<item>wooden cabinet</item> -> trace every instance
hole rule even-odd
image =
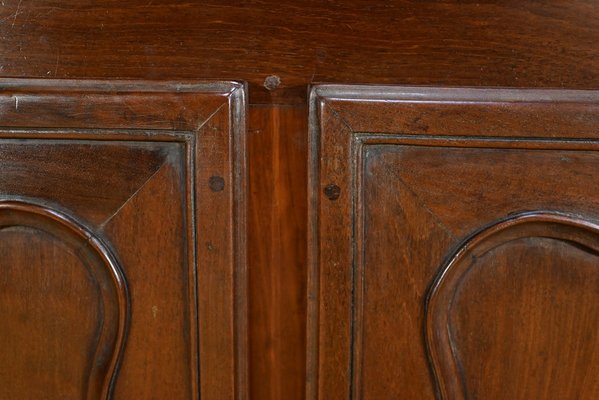
[[[311,111],[308,385],[308,398],[405,399],[591,399],[599,397],[598,309],[599,289],[599,92],[591,91],[335,86],[320,86],[312,90]]]
[[[1,0],[0,9],[0,211],[0,313],[0,399],[49,396],[70,386],[74,397],[114,395],[109,399],[283,400],[368,398],[433,399],[438,380],[453,397],[451,362],[443,337],[425,337],[426,297],[458,299],[452,313],[434,312],[429,327],[446,317],[455,332],[469,332],[470,323],[493,326],[477,293],[487,292],[536,338],[546,331],[563,333],[565,340],[534,343],[495,329],[498,343],[510,337],[535,354],[561,344],[592,370],[592,333],[573,344],[567,334],[586,334],[592,323],[592,293],[587,285],[565,293],[563,269],[530,269],[547,281],[533,281],[521,267],[555,257],[560,267],[580,259],[576,272],[592,285],[594,260],[585,227],[596,222],[596,95],[583,90],[599,90],[599,2],[592,0],[377,1],[251,0]],[[550,323],[524,310],[545,310],[553,300],[537,293],[559,289],[553,318],[562,319],[569,304],[586,323],[549,330]],[[516,231],[529,235],[498,247],[495,253],[472,253],[492,276],[474,275],[457,256],[461,246],[483,252],[484,243],[504,243]],[[540,367],[512,387],[543,385],[542,375],[560,362],[575,372],[574,360],[561,351]],[[507,356],[504,350],[488,347],[479,335],[456,342],[463,355],[489,351],[491,361]],[[573,394],[567,381],[594,394],[595,377],[565,379],[555,368],[556,397]],[[480,375],[464,375],[468,394],[518,397],[495,392],[497,385],[474,387]],[[556,91],[409,89],[405,86],[564,89]],[[465,364],[488,368],[499,381],[513,376],[478,359],[460,359]],[[540,224],[557,238],[534,237],[531,217],[555,221]],[[516,275],[522,303],[531,305],[519,310],[514,293],[504,290]],[[514,268],[486,267],[502,258],[519,261]],[[310,88],[321,83],[404,86],[330,87]],[[449,273],[433,297],[432,286],[445,267]],[[49,262],[58,269],[26,270]],[[434,350],[436,377],[427,358]],[[499,316],[497,327],[505,327],[508,316]],[[442,347],[429,350],[427,340]]]
[[[232,398],[245,387],[245,365],[244,134],[244,87],[236,83],[154,83],[111,81],[4,80],[0,82],[0,170],[0,399],[199,399]]]

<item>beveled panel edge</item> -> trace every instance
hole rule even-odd
[[[322,98],[316,89],[312,87],[310,91],[309,106],[308,181],[307,255],[307,312],[306,335],[306,400],[316,400],[322,398],[321,387],[324,381],[321,376],[321,355],[320,343],[321,325],[321,312],[322,300],[320,295],[321,285],[320,247],[321,243],[320,218],[321,199],[323,195],[324,184],[334,183],[344,186],[334,199],[336,214],[341,220],[345,215],[350,215],[353,204],[353,194],[349,190],[354,188],[352,182],[353,166],[352,161],[347,157],[350,149],[327,159],[329,166],[333,164],[337,166],[337,178],[348,183],[347,187],[338,182],[321,182],[321,138],[323,117],[335,112],[326,105],[326,99]],[[338,149],[344,146],[350,146],[353,142],[351,128],[336,114],[332,118],[343,132],[334,133]],[[348,365],[339,365],[332,368],[343,370],[349,368],[341,375],[351,375],[352,362],[348,359]],[[347,300],[338,295],[331,307],[343,306]],[[350,335],[352,322],[347,320],[347,332],[343,335]],[[349,382],[342,388],[336,388],[345,392],[350,386]],[[340,398],[344,398],[342,394],[336,393]],[[330,382],[334,386],[340,382]],[[328,200],[322,200],[325,205]],[[329,385],[328,381],[323,384]],[[348,348],[348,357],[350,352]]]
[[[89,245],[93,252],[98,255],[112,279],[117,296],[118,312],[118,326],[115,339],[114,350],[111,356],[99,395],[99,399],[110,400],[114,385],[118,376],[118,372],[125,348],[129,325],[131,304],[126,277],[113,253],[100,237],[95,234],[87,227],[63,211],[44,203],[39,203],[31,199],[11,197],[0,197],[0,210],[14,211],[41,218],[59,226],[75,236],[79,237],[81,241]],[[94,392],[89,392],[86,397],[91,400],[96,398]],[[102,341],[97,346],[101,347]]]
[[[320,102],[326,104],[331,111],[355,132],[383,134],[448,135],[503,137],[592,138],[599,137],[597,126],[599,122],[599,90],[589,90],[525,88],[434,87],[389,85],[383,86],[356,85],[318,85],[311,89],[311,105]]]
[[[312,86],[310,96],[311,102],[316,98],[321,98],[326,100],[371,101],[391,102],[395,101],[474,102],[480,103],[495,102],[599,102],[599,90],[570,89],[562,88],[517,88],[495,87],[427,86],[377,85],[360,85],[320,84]]]
[[[318,259],[319,255],[318,236],[318,227],[319,179],[318,175],[319,165],[318,159],[320,154],[319,148],[320,130],[319,124],[320,118],[318,107],[319,96],[316,89],[312,87],[309,91],[308,151],[307,190],[307,274],[306,307],[307,311],[306,334],[306,400],[317,400],[319,395],[318,384],[319,332],[319,298],[318,294],[319,286],[318,278],[319,274]]]
[[[585,219],[581,216],[552,210],[538,210],[512,214],[488,224],[467,237],[455,248],[451,251],[426,295],[425,306],[425,323],[424,332],[430,368],[435,380],[437,392],[441,399],[466,399],[467,395],[463,389],[460,369],[456,364],[450,338],[445,336],[450,332],[446,329],[447,315],[443,313],[443,306],[448,303],[443,301],[443,294],[449,295],[467,271],[462,266],[470,267],[468,263],[462,262],[482,245],[483,254],[491,249],[483,246],[488,240],[492,240],[498,235],[511,233],[512,230],[516,230],[514,237],[508,237],[508,241],[498,242],[503,244],[521,237],[549,237],[579,244],[591,250],[599,253],[599,223]],[[552,225],[573,231],[574,235],[567,232],[556,234],[544,234],[534,231],[535,226],[541,230],[549,229]],[[532,232],[518,232],[517,229],[528,226],[534,227]],[[443,343],[439,343],[437,336],[441,336]],[[443,325],[442,330],[438,328],[439,322]]]
[[[77,92],[106,92],[116,94],[120,92],[139,92],[143,93],[152,92],[182,93],[195,92],[202,92],[229,95],[238,89],[246,86],[245,83],[237,81],[197,80],[170,81],[166,80],[132,80],[110,79],[66,79],[24,78],[14,78],[0,77],[0,93],[8,89],[33,93],[46,92],[50,93],[66,91]]]
[[[232,333],[234,345],[220,354],[224,359],[233,358],[233,386],[229,388],[228,383],[223,382],[218,398],[234,400],[245,400],[249,398],[248,322],[247,318],[248,296],[246,223],[247,219],[247,160],[246,156],[247,114],[247,85],[239,82],[228,95],[225,104],[217,109],[208,120],[194,130],[194,139],[189,150],[191,154],[190,176],[187,187],[189,192],[187,194],[195,208],[194,217],[194,240],[196,263],[196,302],[198,309],[198,335],[202,334],[199,327],[212,322],[202,311],[201,295],[202,279],[199,272],[204,271],[204,281],[215,279],[220,283],[210,290],[218,292],[218,296],[228,300],[224,306],[226,314],[231,314],[233,326],[219,326],[217,330]],[[218,217],[223,223],[216,228],[207,218],[203,218],[198,207],[202,204],[217,207],[228,204],[226,213]],[[202,371],[200,355],[198,353],[199,377],[200,385],[198,393],[204,392],[203,386],[206,381],[202,376],[208,374]],[[222,272],[229,267],[232,272],[232,281],[222,282]],[[219,131],[215,130],[216,126],[210,126],[213,119],[215,124],[224,123],[227,129]],[[206,238],[210,238],[210,256],[204,251]],[[198,340],[198,348],[201,353],[202,341],[208,341],[208,334],[204,332],[204,340]],[[202,151],[207,149],[211,152],[207,157],[201,157]],[[218,120],[226,112],[227,122]],[[216,266],[208,270],[200,265]],[[211,400],[212,396],[204,396],[201,400]],[[212,383],[209,391],[214,392],[215,387]],[[232,292],[227,291],[226,286],[232,287]],[[215,186],[209,181],[216,178]],[[226,265],[228,256],[232,264]],[[211,249],[220,249],[216,253]]]
[[[309,96],[308,148],[307,195],[307,215],[307,291],[306,296],[307,300],[306,343],[306,400],[316,400],[320,397],[318,384],[319,378],[319,296],[319,268],[318,264],[319,258],[318,228],[319,212],[318,207],[320,195],[319,163],[320,149],[320,128],[319,123],[321,115],[318,109],[318,105],[320,98],[316,89],[309,89]]]
[[[229,97],[230,110],[233,160],[233,226],[235,282],[235,320],[237,325],[235,328],[237,345],[236,354],[237,360],[236,371],[236,378],[237,386],[235,396],[236,400],[244,400],[249,399],[249,349],[248,308],[249,298],[248,285],[247,234],[247,216],[248,170],[247,149],[246,145],[247,135],[248,98],[247,84],[244,83],[236,88]]]
[[[234,81],[191,81],[113,80],[14,78],[0,78],[0,128],[89,128],[130,129],[194,131],[203,125],[241,89],[245,91],[246,83]],[[203,108],[202,101],[197,102],[199,95],[214,103],[212,110]],[[30,123],[27,114],[31,116],[35,112],[35,118]],[[66,102],[61,108],[59,101]],[[17,125],[9,121],[20,121]],[[22,110],[24,105],[27,110]]]

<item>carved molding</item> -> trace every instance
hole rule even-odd
[[[125,276],[112,253],[95,234],[71,217],[48,206],[21,200],[1,200],[0,205],[0,230],[15,227],[27,227],[46,232],[74,249],[77,255],[90,270],[89,272],[98,283],[103,309],[102,321],[95,353],[89,368],[88,391],[85,395],[86,400],[108,400],[111,396],[112,386],[116,378],[126,339],[130,304]]]
[[[472,261],[482,257],[487,253],[506,243],[525,238],[548,238],[573,244],[595,255],[599,252],[599,225],[577,217],[555,212],[539,211],[518,214],[493,224],[475,234],[463,242],[449,259],[431,288],[427,301],[425,333],[430,362],[436,379],[439,393],[443,399],[465,399],[469,397],[464,385],[463,372],[457,359],[455,344],[452,339],[450,313],[458,288],[468,274],[473,271]]]

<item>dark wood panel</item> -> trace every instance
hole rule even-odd
[[[596,307],[599,258],[599,225],[566,215],[544,212],[517,215],[490,227],[472,237],[458,249],[432,290],[427,311],[427,336],[432,361],[439,380],[439,388],[443,398],[518,398],[592,399],[598,396],[599,386],[595,377],[599,368],[597,325],[599,318]]]
[[[594,220],[599,220],[596,177],[598,155],[596,151],[571,151],[512,149],[493,149],[409,146],[397,144],[367,146],[364,157],[363,208],[355,217],[364,223],[363,258],[355,271],[363,280],[360,300],[362,316],[362,344],[359,349],[362,358],[361,375],[364,398],[386,397],[393,393],[433,399],[434,381],[430,378],[423,332],[425,299],[427,291],[444,262],[465,237],[487,225],[512,213],[549,209],[581,215]],[[520,267],[533,269],[544,261],[540,256],[535,260],[529,260]],[[554,160],[574,156],[577,163],[564,164]],[[545,291],[540,282],[530,287],[532,291]],[[517,269],[510,268],[510,279],[525,279],[516,277]],[[515,254],[505,265],[517,263],[520,258]],[[428,168],[432,163],[439,168],[434,175]],[[544,190],[545,178],[554,191]],[[505,365],[505,359],[495,359],[495,365]],[[409,369],[410,373],[399,373],[397,368]],[[494,304],[499,308],[508,308],[509,304]],[[451,165],[462,166],[457,172]],[[496,321],[496,326],[503,326],[502,321]],[[553,335],[566,334],[560,330]],[[554,190],[558,185],[564,190]],[[554,306],[554,313],[561,312]]]
[[[305,400],[306,260],[306,212],[307,122],[305,108],[275,107],[250,107],[248,141],[249,175],[249,208],[251,212],[248,217],[249,262],[250,304],[249,310],[250,330],[250,377],[251,399]]]
[[[244,130],[245,98],[243,86],[235,83],[188,83],[183,88],[169,83],[94,82],[15,80],[2,82],[1,99],[24,98],[29,106],[0,110],[0,157],[4,169],[0,183],[0,225],[5,219],[2,250],[3,276],[1,304],[5,320],[0,329],[3,345],[15,344],[4,364],[0,380],[6,398],[152,398],[197,399],[247,399],[246,366],[245,188]],[[77,242],[55,229],[46,224],[36,230],[20,228],[30,226],[28,214],[7,208],[11,203],[41,211],[51,219],[72,221],[81,240]],[[86,248],[102,248],[98,256]],[[111,262],[102,264],[102,255]]]
[[[293,104],[305,107],[308,84],[312,82],[431,84],[443,85],[568,87],[573,88],[597,88],[599,67],[596,44],[599,40],[598,5],[592,0],[558,1],[440,1],[428,2],[404,0],[381,2],[358,0],[339,2],[258,0],[250,2],[161,0],[106,1],[4,0],[0,12],[0,76],[25,77],[166,79],[176,81],[200,78],[248,80],[251,103]],[[263,320],[253,314],[251,323],[256,321],[252,352],[258,359],[253,363],[255,394],[266,395],[269,390],[259,378],[266,370],[262,346],[268,345],[278,326],[285,330],[272,354],[268,375],[261,378],[275,386],[268,396],[274,396],[287,382],[295,389],[298,377],[295,369],[304,356],[292,361],[297,348],[298,333],[291,334],[292,326],[300,326],[299,317],[285,329],[283,319]],[[273,214],[269,224],[278,225],[282,235],[270,237],[263,235],[249,243],[253,254],[277,253],[283,247],[280,258],[299,266],[300,229],[282,214]],[[253,281],[252,292],[255,299],[269,296],[278,278],[287,282],[277,290],[289,301],[305,283],[300,275],[282,277],[275,262],[255,262],[252,267],[274,280]],[[193,118],[176,120],[176,105],[169,109],[168,102],[146,116],[123,116],[113,121],[116,128],[129,118],[138,118],[145,126],[184,129]],[[266,203],[253,201],[249,214],[266,222],[260,211],[278,203],[278,197],[297,196],[281,191]],[[301,155],[304,150],[301,140],[288,139],[281,124],[277,135],[284,139],[290,153]],[[94,107],[87,107],[70,122],[85,126],[84,118],[95,115]],[[271,154],[266,151],[252,153],[255,165],[268,164]],[[291,181],[301,182],[306,172],[295,166],[287,171]],[[304,125],[308,115],[297,113],[294,125]],[[15,106],[16,100],[10,96],[3,105],[5,111]],[[116,133],[99,131],[93,134],[109,139]],[[170,140],[170,133],[154,135],[155,140]],[[137,107],[141,102],[131,98],[125,103]],[[60,115],[61,110],[49,105],[53,115]],[[60,138],[73,137],[73,132],[63,132]],[[272,79],[265,85],[267,76],[277,75],[280,80]],[[264,319],[277,312],[264,310]],[[18,96],[21,109],[28,103]],[[249,228],[256,233],[262,226]],[[254,167],[257,178],[263,174]],[[307,133],[298,131],[298,139]]]
[[[3,398],[92,399],[105,399],[110,395],[111,385],[116,377],[129,317],[130,301],[123,272],[110,250],[103,245],[99,237],[66,215],[41,205],[28,202],[0,200],[0,267],[2,271],[0,282],[0,308],[2,315],[2,327],[0,334],[3,355],[0,367],[2,382],[0,393]]]
[[[599,146],[596,120],[598,92],[555,92],[550,102],[542,91],[489,91],[479,98],[479,90],[425,90],[410,100],[401,97],[415,88],[387,87],[324,87],[313,90],[310,171],[310,245],[308,398],[328,398],[339,395],[366,399],[435,398],[438,385],[440,398],[594,398],[596,388],[591,382],[580,388],[585,379],[596,374],[593,353],[599,344],[594,335],[595,313],[582,305],[594,302],[597,263],[598,179]],[[530,224],[476,252],[469,237],[491,225],[536,219],[572,221],[540,231]],[[437,127],[431,135],[418,130],[404,132],[406,114]],[[578,115],[581,126],[573,131],[569,112],[558,113],[562,106]],[[486,109],[503,108],[503,112],[489,119]],[[521,98],[532,105],[527,112],[519,108]],[[453,112],[454,106],[465,110],[464,114]],[[435,281],[435,292],[428,294]]]
[[[22,196],[53,201],[58,200],[62,206],[75,212],[79,217],[94,223],[101,224],[118,210],[165,162],[170,153],[176,153],[176,146],[170,144],[134,142],[126,146],[113,142],[78,141],[67,144],[63,141],[54,139],[25,141],[5,139],[0,144],[0,152],[2,156],[2,173],[0,177],[0,192],[7,194],[16,193]],[[110,175],[105,172],[114,171]]]
[[[197,377],[194,366],[197,362],[193,323],[197,312],[189,295],[193,292],[193,270],[186,259],[189,243],[185,226],[187,222],[184,216],[186,209],[180,186],[182,161],[179,157],[175,165],[167,163],[140,188],[103,227],[103,233],[117,251],[126,274],[133,300],[128,338],[121,368],[115,384],[114,398],[139,398],[159,396],[168,396],[178,399],[194,398],[196,387],[194,382]]]
[[[17,77],[184,79],[206,78],[248,80],[253,103],[304,103],[307,85],[314,82],[556,87],[597,88],[599,61],[596,44],[599,40],[599,5],[593,0],[559,1],[424,1],[395,0],[383,2],[356,0],[343,2],[254,0],[246,2],[159,0],[108,1],[78,0],[5,0],[0,10],[2,49],[1,75]],[[268,76],[278,76],[265,83]]]

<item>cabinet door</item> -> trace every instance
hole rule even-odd
[[[311,399],[589,399],[599,398],[599,182],[599,91],[447,89],[396,87],[356,87],[320,86],[312,91],[311,117],[310,282],[308,394]]]
[[[29,80],[1,80],[0,91],[0,399],[175,399],[243,399],[245,387],[245,302],[243,226],[244,216],[244,87],[235,83],[154,83]]]

